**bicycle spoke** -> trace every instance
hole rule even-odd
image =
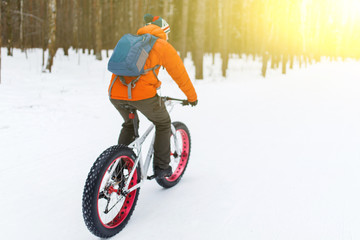
[[[114,205],[109,209],[108,209],[106,213],[109,213],[121,200],[125,200],[125,197],[121,195],[120,196],[120,197]]]

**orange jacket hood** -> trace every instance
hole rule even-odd
[[[155,36],[160,38],[161,39],[166,40],[166,33],[158,26],[153,24],[149,24],[149,25],[143,27],[138,30],[137,33],[138,35],[142,35],[148,33]]]

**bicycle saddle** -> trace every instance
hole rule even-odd
[[[136,107],[132,106],[128,104],[123,104],[125,105],[121,105],[121,107],[131,112],[133,112],[137,110]]]

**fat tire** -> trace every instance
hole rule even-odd
[[[182,171],[180,175],[174,180],[170,181],[171,177],[169,178],[155,178],[157,183],[161,186],[165,188],[170,188],[178,184],[182,177],[188,165],[190,156],[191,148],[191,138],[189,130],[185,124],[177,121],[178,122],[174,122],[171,124],[175,127],[176,131],[182,131],[183,133],[187,133],[182,136],[187,138],[188,149],[186,153],[186,158],[185,165],[186,166],[182,167]],[[184,156],[184,151],[181,154],[183,158]],[[173,169],[173,171],[175,170],[177,169]]]
[[[101,222],[98,215],[97,203],[98,199],[98,191],[103,177],[108,167],[114,160],[120,156],[126,156],[130,158],[135,162],[136,156],[132,150],[126,146],[122,145],[115,145],[105,150],[97,159],[94,163],[88,175],[84,188],[82,202],[82,209],[84,221],[89,231],[95,235],[101,238],[108,238],[114,236],[124,228],[128,222],[135,208],[138,198],[140,188],[136,189],[136,193],[131,209],[125,219],[121,223],[121,224],[113,228],[106,228]],[[138,166],[137,169],[138,182],[140,181],[141,175],[140,169]]]

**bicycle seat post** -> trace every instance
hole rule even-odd
[[[135,113],[136,110],[134,109],[130,109],[129,118],[132,119],[134,128],[134,134],[135,138],[138,138],[139,137],[138,128],[138,115],[136,114]]]

